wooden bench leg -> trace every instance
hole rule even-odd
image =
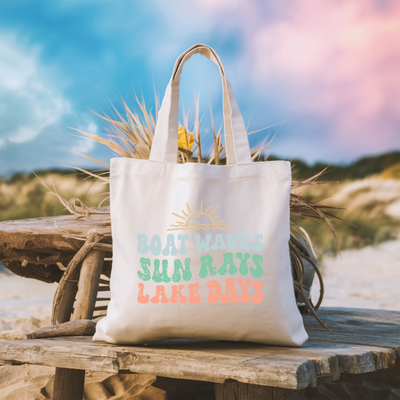
[[[265,386],[247,384],[235,381],[229,381],[221,384],[217,383],[215,385],[215,396],[216,400],[296,400],[301,398],[302,390],[291,390]]]
[[[97,250],[91,250],[82,262],[79,279],[78,288],[73,314],[71,320],[91,319],[93,315],[93,311],[95,306],[99,283],[104,261],[105,252]],[[53,393],[54,400],[82,400],[83,396],[85,372],[84,370],[76,370],[60,368],[56,368]]]
[[[56,368],[56,372],[55,376],[53,394],[53,400],[82,400],[84,391],[84,386],[85,370],[77,370],[60,368]]]

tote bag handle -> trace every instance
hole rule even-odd
[[[223,97],[223,105],[224,129],[227,160],[227,165],[244,164],[252,163],[247,133],[244,122],[231,87],[230,83],[226,77],[222,64],[217,54],[211,47],[201,44],[196,44],[183,53],[177,60],[159,112],[150,157],[150,161],[164,161],[176,163],[178,151],[178,126],[179,104],[179,89],[180,77],[184,63],[192,56],[199,53],[204,55],[212,61],[219,67],[222,79]]]

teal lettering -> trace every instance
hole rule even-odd
[[[172,234],[168,234],[167,237],[167,243],[165,248],[163,249],[162,254],[165,256],[171,255],[174,256],[178,254],[178,250],[176,248],[175,244],[174,235]]]
[[[141,280],[146,281],[150,280],[151,275],[148,267],[151,265],[150,259],[142,257],[140,260],[140,263],[143,270],[143,272],[139,271],[137,271],[138,276]]]
[[[180,260],[175,260],[174,263],[174,272],[172,278],[173,282],[179,282],[181,279],[181,275],[180,270],[182,270],[182,276],[184,281],[188,281],[192,278],[192,274],[190,269],[190,265],[191,259],[186,257],[185,262],[185,268],[184,270]]]
[[[162,260],[162,272],[161,274],[159,270],[160,262],[157,258],[154,261],[154,272],[152,278],[153,282],[165,282],[167,283],[171,281],[171,279],[168,275],[168,261],[166,260]]]
[[[161,241],[160,236],[156,234],[153,237],[150,244],[150,248],[152,255],[156,256],[160,255],[161,251]]]
[[[263,245],[261,241],[263,239],[263,235],[261,234],[256,234],[255,233],[254,238],[257,244],[255,246],[253,243],[252,248],[253,250],[259,252],[263,250]]]
[[[202,237],[198,234],[194,234],[196,235],[194,236],[197,246],[197,253],[201,253],[204,249],[204,251],[209,251],[209,244],[211,240],[212,236],[211,234],[207,234],[206,237],[205,241],[200,238]]]
[[[229,252],[228,252],[224,254],[224,263],[218,270],[218,274],[221,275],[225,275],[228,271],[230,275],[234,275],[238,270],[233,261],[233,253]],[[229,270],[227,270],[227,266],[229,265]]]
[[[226,236],[228,243],[228,245],[229,249],[234,250],[237,248],[237,243],[239,236],[238,234],[234,234],[233,236],[233,240],[232,242],[231,234],[227,234]]]
[[[225,250],[227,247],[228,246],[224,243],[223,236],[222,234],[217,234],[215,238],[215,243],[211,246],[211,250],[218,250],[218,246],[221,250]]]
[[[263,263],[263,259],[262,255],[253,254],[252,259],[256,267],[257,268],[251,267],[250,266],[250,271],[253,276],[256,277],[261,277],[263,274],[263,269],[261,263],[262,261]]]
[[[239,269],[240,274],[245,275],[248,273],[248,268],[247,261],[250,257],[250,255],[251,254],[247,253],[242,254],[241,252],[237,252],[239,253],[236,253],[236,257],[240,259],[241,263]]]
[[[185,243],[185,241],[189,239],[189,235],[188,234],[184,235],[178,234],[178,240],[182,241],[181,242],[180,250],[179,251],[181,255],[185,255],[187,253],[187,249]]]
[[[208,270],[210,274],[210,276],[214,276],[218,273],[216,268],[212,266],[213,259],[211,255],[205,255],[200,257],[201,265],[200,271],[199,273],[199,277],[204,278],[208,276]]]
[[[147,236],[144,234],[139,234],[138,236],[137,234],[138,244],[137,251],[141,254],[145,254],[149,251],[149,247],[147,244]]]
[[[240,248],[243,250],[251,250],[251,245],[249,243],[250,235],[248,234],[241,234],[241,244]]]

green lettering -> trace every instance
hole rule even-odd
[[[228,252],[224,254],[224,263],[218,270],[219,275],[225,275],[228,271],[230,275],[232,275],[236,274],[238,270],[233,261],[233,254],[232,252]],[[229,265],[229,270],[227,270],[227,266]]]
[[[174,272],[172,278],[173,282],[179,282],[181,279],[181,275],[180,270],[182,270],[182,276],[184,281],[188,281],[192,278],[192,274],[190,270],[190,265],[191,259],[186,257],[185,262],[185,268],[184,270],[180,260],[175,260],[174,263]]]
[[[200,257],[201,265],[200,271],[199,273],[199,277],[204,278],[208,276],[208,271],[209,269],[210,276],[214,276],[218,273],[216,268],[212,266],[213,259],[211,255],[205,255]]]
[[[253,276],[256,277],[261,277],[263,274],[263,269],[261,263],[262,261],[263,263],[263,259],[262,255],[253,254],[252,259],[256,267],[257,268],[251,267],[250,266],[250,271]]]
[[[240,274],[245,275],[249,272],[248,271],[247,261],[250,257],[250,253],[246,253],[242,254],[241,252],[237,252],[239,253],[236,253],[236,257],[237,257],[240,259],[241,263],[239,269]]]
[[[153,282],[165,282],[167,283],[171,281],[171,279],[168,275],[168,261],[166,260],[162,260],[162,273],[160,273],[159,269],[160,265],[160,261],[156,258],[154,261],[154,272],[152,278]]]
[[[140,263],[143,270],[143,272],[139,271],[137,271],[137,273],[140,279],[144,281],[146,281],[150,280],[151,276],[149,268],[148,268],[151,264],[150,260],[151,259],[142,257],[140,260]]]

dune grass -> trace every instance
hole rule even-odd
[[[395,201],[395,195],[387,201],[379,197],[380,187],[376,184],[353,190],[343,200],[334,198],[335,194],[352,185],[353,181],[348,180],[343,183],[335,184],[330,183],[306,188],[302,191],[304,197],[312,201],[327,197],[325,202],[337,206],[346,206],[347,210],[335,210],[335,214],[339,217],[345,219],[348,223],[338,221],[333,223],[342,250],[360,248],[370,245],[375,245],[387,240],[395,239],[400,231],[400,220],[386,213],[387,208]],[[0,179],[0,221],[60,215],[70,213],[56,197],[50,194],[48,190],[34,174],[18,174],[8,179]],[[65,199],[78,198],[90,207],[96,207],[107,195],[108,185],[99,185],[93,177],[68,171],[44,171],[38,174],[40,179],[50,188],[56,187],[58,193]],[[292,214],[292,219],[307,231],[318,252],[325,254],[337,254],[337,246],[330,230],[325,224],[313,222],[299,218]],[[360,200],[367,195],[375,199],[367,200],[359,207]],[[380,176],[370,180],[375,183],[384,178]],[[107,200],[102,205],[109,205]],[[400,198],[400,182],[399,185],[399,196]]]
[[[301,194],[312,202],[322,198],[331,205],[346,208],[336,210],[334,215],[348,222],[332,221],[338,237],[341,250],[361,248],[397,238],[400,232],[400,215],[392,211],[400,199],[400,180],[396,179],[384,170],[381,174],[354,181],[349,180],[336,184],[330,183],[320,186],[306,187]],[[309,234],[316,248],[323,254],[337,254],[337,245],[330,231],[324,224],[320,224],[307,220],[302,220],[301,225]]]
[[[56,196],[50,194],[48,188],[55,186],[58,193],[65,198],[78,198],[91,206],[95,206],[105,197],[104,192],[108,192],[108,187],[103,185],[99,185],[95,179],[86,175],[74,173],[70,171],[43,171],[36,175],[32,173],[30,174],[17,174],[7,179],[0,179],[0,221],[61,215],[69,213]]]

